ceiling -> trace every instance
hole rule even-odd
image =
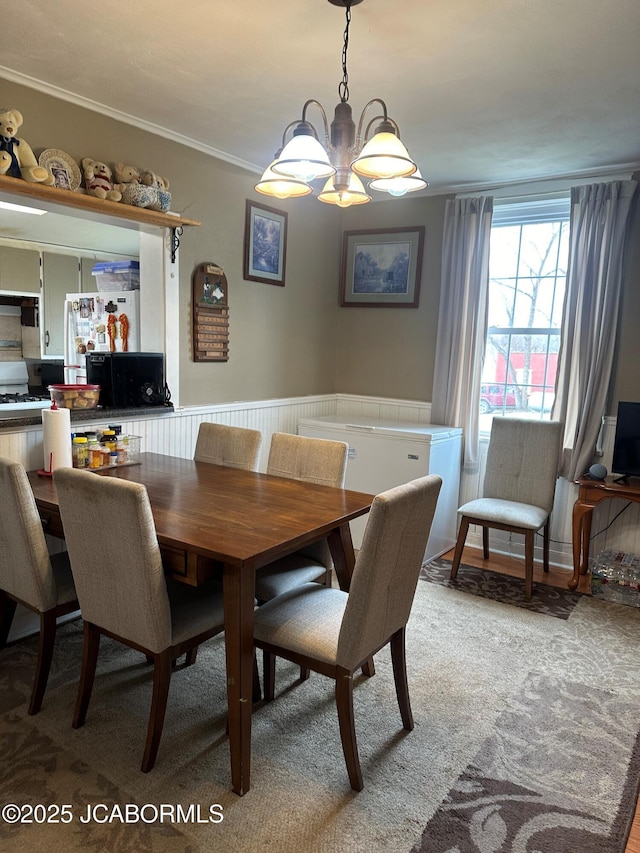
[[[384,99],[407,147],[430,185],[429,194],[460,191],[558,176],[627,171],[640,164],[640,2],[636,0],[367,0],[353,8],[348,57],[350,100],[356,121],[366,102],[375,97]],[[178,7],[155,0],[102,0],[98,10],[84,0],[58,0],[54,7],[44,0],[25,0],[12,12],[4,12],[0,36],[0,76],[31,85],[166,135],[260,173],[280,146],[284,126],[300,117],[304,101],[314,97],[323,103],[331,119],[342,74],[341,59],[345,11],[325,0],[240,0],[193,0]]]

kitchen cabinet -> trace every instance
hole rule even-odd
[[[34,249],[24,249],[0,244],[0,290],[14,292],[40,294],[40,252]]]
[[[43,252],[43,328],[44,332],[43,355],[64,357],[64,312],[63,308],[66,293],[79,291],[80,283],[79,260],[77,256]]]

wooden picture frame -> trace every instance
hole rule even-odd
[[[287,213],[247,199],[246,208],[244,246],[244,279],[280,286],[285,286],[287,228]]]
[[[379,307],[418,308],[425,230],[424,225],[413,227],[381,229],[365,231],[348,231],[344,233],[340,290],[340,306],[345,307]]]

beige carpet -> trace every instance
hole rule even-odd
[[[142,656],[103,639],[97,680],[85,728],[74,732],[70,724],[80,660],[81,626],[75,622],[61,629],[49,687],[39,716],[25,715],[37,643],[29,639],[0,652],[0,803],[70,805],[63,813],[34,811],[33,818],[73,819],[68,823],[0,823],[0,848],[4,851],[215,851],[343,853],[349,851],[452,853],[540,850],[551,853],[622,852],[626,818],[632,810],[637,768],[628,776],[640,723],[640,612],[582,596],[568,619],[553,618],[421,580],[408,630],[409,680],[416,727],[410,734],[401,729],[388,652],[376,656],[377,676],[359,680],[355,690],[356,718],[365,788],[359,795],[350,790],[342,757],[331,682],[313,674],[308,682],[299,685],[295,666],[279,663],[276,702],[254,708],[252,790],[242,799],[231,793],[224,710],[224,646],[220,637],[201,648],[196,666],[175,671],[157,767],[149,774],[139,772],[150,698],[150,670]],[[551,813],[566,816],[598,844],[584,847],[581,835],[554,836],[547,820],[545,843],[521,847],[524,828],[514,826],[521,814],[527,827],[537,827]],[[483,795],[466,819],[464,807],[448,818],[469,792]],[[134,804],[144,819],[127,823],[125,804]],[[82,822],[90,805],[101,822]],[[167,806],[165,822],[153,821],[162,803]]]

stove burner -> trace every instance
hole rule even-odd
[[[36,401],[50,400],[50,395],[46,394],[34,395],[26,393],[19,393],[15,394],[5,393],[0,395],[0,405],[4,404],[17,403],[38,402]]]

